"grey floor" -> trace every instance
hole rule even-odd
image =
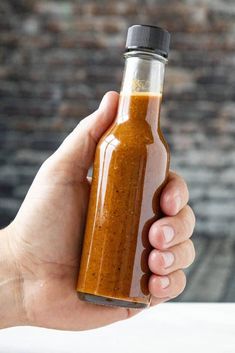
[[[193,239],[197,253],[195,262],[190,268],[186,270],[188,280],[186,289],[182,295],[175,300],[177,301],[184,301],[188,302],[192,301],[199,302],[235,302],[235,240],[228,237],[214,238],[203,236],[195,236]]]

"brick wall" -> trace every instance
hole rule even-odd
[[[187,0],[177,1],[171,0],[85,1],[0,0],[0,206],[0,226],[8,224],[15,214],[39,166],[46,157],[54,151],[68,132],[76,125],[78,121],[95,109],[104,92],[108,90],[119,90],[123,67],[122,55],[127,27],[132,24],[139,23],[158,24],[173,32],[172,47],[165,83],[165,99],[162,111],[162,124],[172,150],[172,167],[181,173],[188,182],[191,194],[191,201],[198,218],[197,233],[208,237],[235,236],[235,152],[234,148],[235,124],[235,6],[234,0]]]

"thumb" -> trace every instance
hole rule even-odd
[[[66,167],[72,166],[74,174],[75,171],[79,180],[83,180],[86,178],[88,170],[93,161],[96,147],[98,142],[104,133],[112,123],[116,115],[119,95],[116,91],[110,91],[105,94],[97,110],[93,113],[81,121],[71,133],[66,138],[54,154],[50,158],[52,163],[52,159],[56,163],[62,163],[63,166],[66,162]]]

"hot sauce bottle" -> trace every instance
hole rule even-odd
[[[151,248],[148,238],[148,234],[151,224],[161,217],[160,204],[160,195],[168,175],[169,167],[169,149],[160,127],[160,110],[162,98],[164,72],[169,50],[170,34],[165,30],[156,26],[140,25],[133,25],[128,30],[125,54],[125,66],[116,119],[112,125],[102,137],[97,146],[93,170],[93,176],[83,246],[77,290],[80,299],[98,304],[135,308],[144,308],[150,305],[150,296],[148,288],[148,281],[151,274],[148,265],[148,258]]]

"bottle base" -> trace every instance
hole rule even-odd
[[[148,307],[150,305],[143,303],[135,302],[122,300],[105,297],[101,296],[93,295],[88,293],[78,292],[78,296],[80,300],[88,302],[99,305],[112,306],[114,306],[128,308],[143,309]]]

